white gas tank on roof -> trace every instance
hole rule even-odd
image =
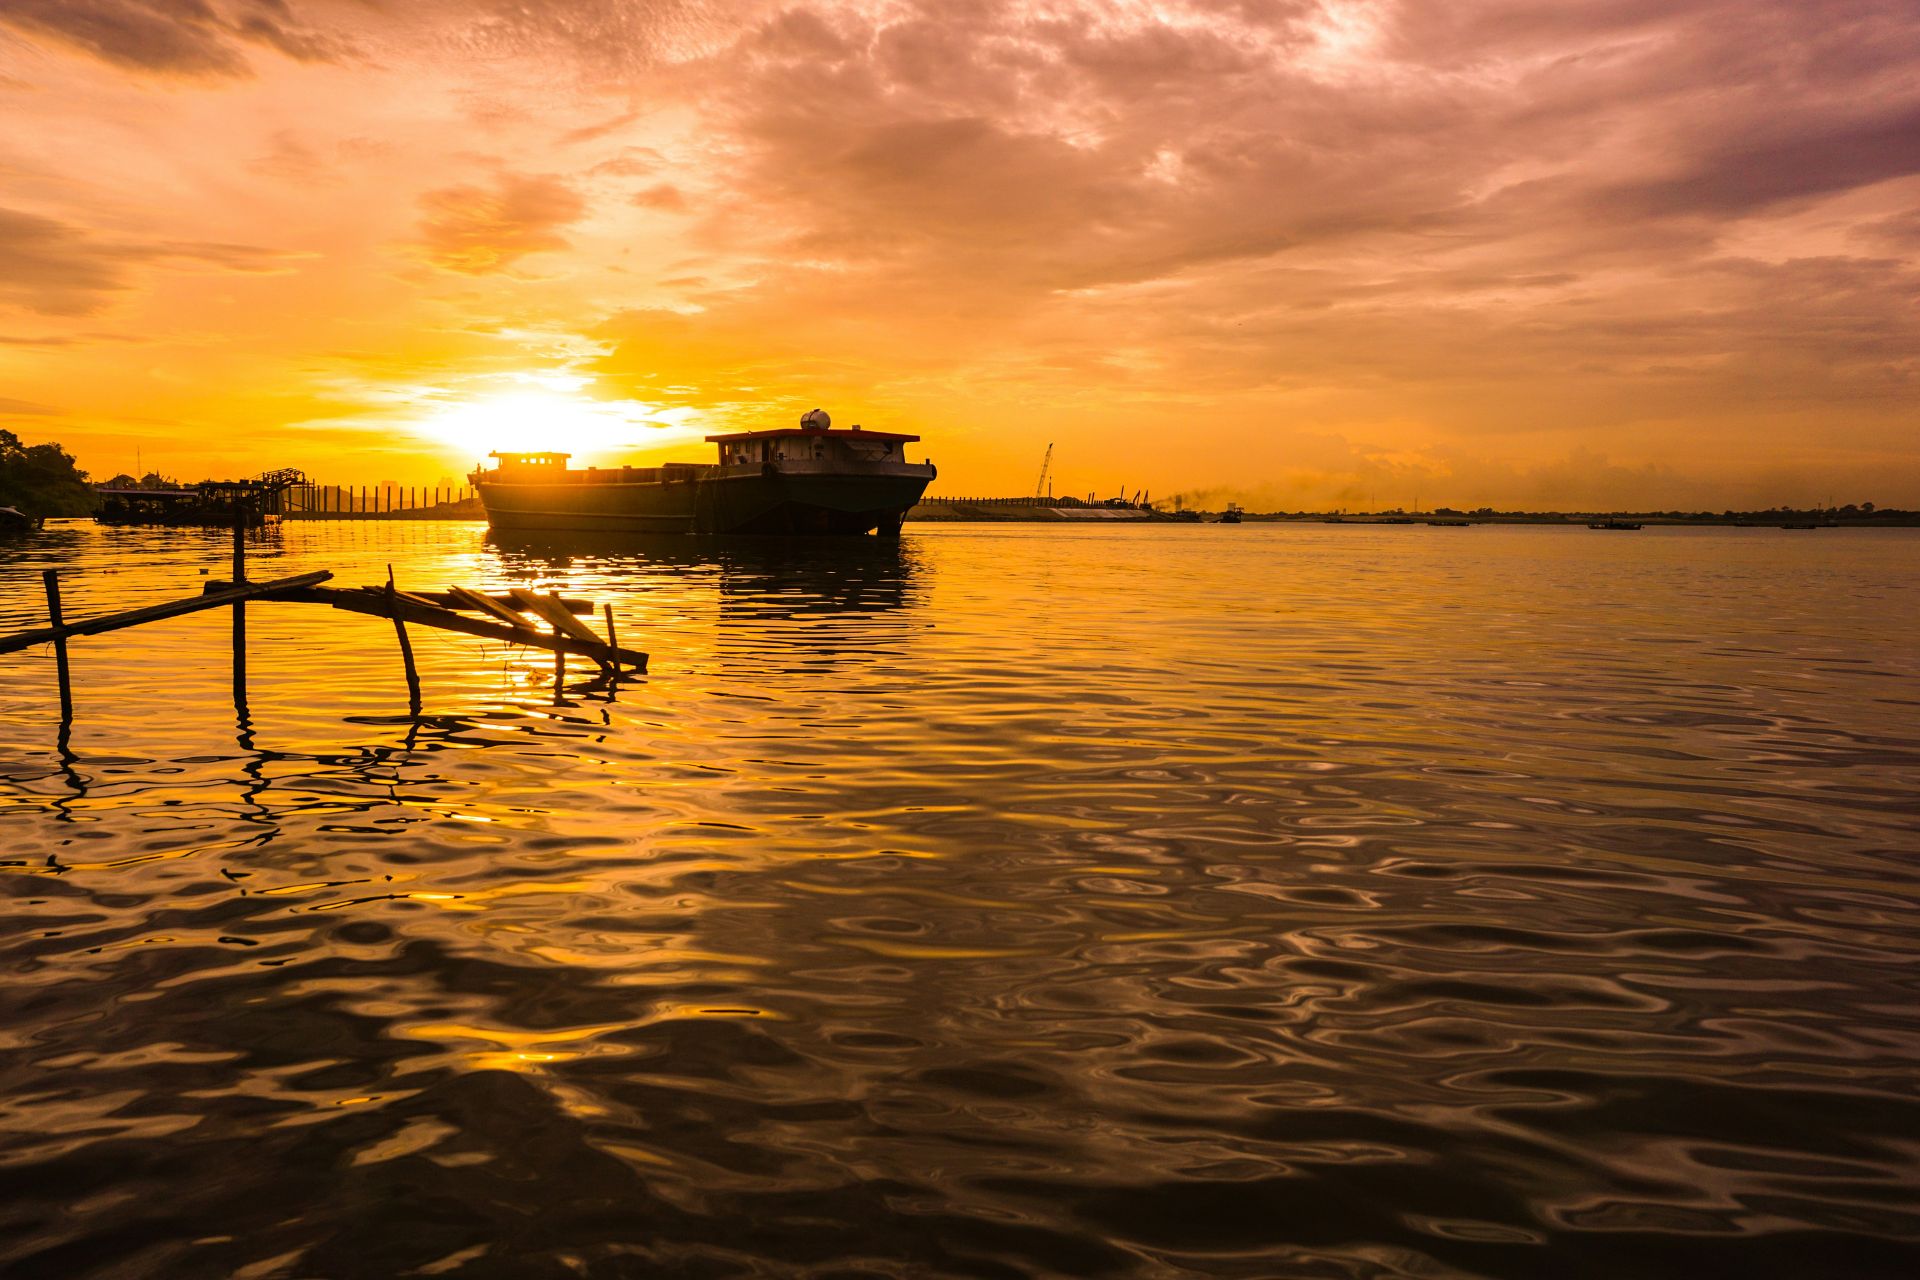
[[[829,415],[823,409],[815,408],[803,415],[801,419],[801,425],[804,430],[813,431],[825,431],[829,429],[831,422]]]

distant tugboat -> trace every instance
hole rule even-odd
[[[903,446],[920,440],[916,435],[861,430],[833,431],[827,413],[816,408],[802,417],[801,426],[706,436],[718,449],[718,463],[668,463],[656,467],[571,470],[566,453],[492,453],[499,465],[494,470],[476,470],[470,477],[495,529],[655,532],[668,533],[898,535],[902,521],[937,473],[932,463],[907,463]]]
[[[1243,510],[1238,504],[1230,502],[1226,509],[1218,519],[1217,523],[1226,524],[1240,524],[1243,519]]]

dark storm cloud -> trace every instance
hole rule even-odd
[[[250,73],[242,49],[246,44],[265,45],[299,61],[333,60],[345,51],[338,41],[305,28],[282,0],[239,0],[219,6],[208,0],[9,0],[0,6],[0,22],[28,36],[48,40],[124,68],[175,76],[242,76]]]

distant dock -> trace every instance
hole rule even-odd
[[[468,486],[340,485],[309,483],[286,489],[274,510],[283,520],[485,520],[487,515],[474,489]]]

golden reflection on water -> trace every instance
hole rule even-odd
[[[76,722],[59,732],[47,655],[19,655],[0,688],[2,1181],[0,1266],[128,1274],[158,1257],[197,1273],[315,1274],[534,1274],[574,1257],[640,1258],[671,1274],[809,1265],[878,1274],[1548,1273],[1694,1263],[1701,1232],[1747,1274],[1791,1274],[1820,1260],[1868,1274],[1916,1239],[1914,1149],[1886,1135],[1917,1131],[1914,835],[1915,538],[1898,532],[1782,540],[1767,531],[1327,528],[929,529],[895,543],[503,542],[470,525],[288,524],[253,546],[256,577],[330,567],[339,581],[552,589],[614,603],[622,639],[655,655],[644,680],[553,691],[548,656],[416,632],[426,715],[411,718],[390,626],[312,608],[253,606],[240,684],[227,620],[204,614],[74,645]],[[59,527],[0,559],[0,625],[34,625],[39,567],[62,564],[72,616],[191,592],[220,537]],[[169,1189],[180,1221],[147,1209]]]

